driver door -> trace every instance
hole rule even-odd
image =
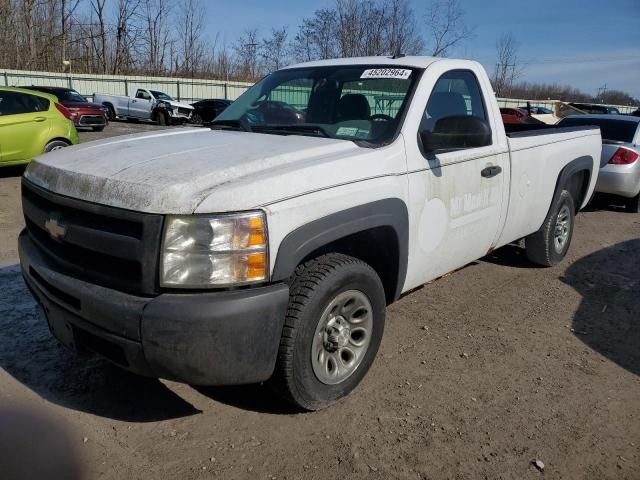
[[[501,223],[503,195],[505,187],[505,174],[508,175],[508,153],[497,144],[494,128],[490,144],[477,147],[465,147],[448,150],[425,151],[420,138],[420,132],[433,132],[440,120],[451,117],[472,116],[492,125],[480,85],[475,74],[469,70],[450,70],[441,75],[431,91],[421,119],[418,137],[406,140],[418,143],[420,148],[408,149],[408,154],[416,156],[412,163],[424,168],[409,175],[412,204],[421,208],[415,253],[421,266],[420,272],[416,271],[415,283],[420,284],[454,270],[486,255],[494,244]],[[465,132],[448,132],[454,136]]]
[[[145,119],[150,117],[151,109],[152,111],[153,97],[146,90],[142,89],[138,89],[136,92],[135,98],[131,99],[130,104],[130,114],[132,117],[141,118]]]

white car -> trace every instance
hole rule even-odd
[[[417,287],[479,258],[494,249],[524,237],[530,261],[549,267],[563,260],[574,232],[574,216],[587,203],[596,182],[601,145],[599,128],[518,125],[535,130],[506,133],[488,76],[478,62],[427,57],[366,57],[313,62],[287,67],[262,79],[225,110],[208,128],[188,128],[102,140],[48,154],[32,161],[24,176],[22,202],[27,226],[19,241],[22,271],[55,336],[71,349],[89,349],[134,372],[201,385],[241,384],[267,381],[286,399],[303,409],[317,410],[348,394],[364,377],[375,358],[383,334],[386,306]]]
[[[194,107],[186,103],[179,102],[161,91],[139,88],[132,97],[110,95],[97,93],[93,93],[93,102],[105,106],[110,120],[120,117],[131,119],[156,121],[160,125],[167,125],[187,122],[191,117]]]

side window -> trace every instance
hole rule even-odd
[[[150,95],[145,91],[140,89],[136,91],[136,96],[135,98],[148,100],[149,98],[150,100]]]
[[[28,96],[31,108],[30,112],[36,112],[47,111],[49,108],[49,104],[50,104],[49,100],[41,97],[33,96]]]
[[[44,98],[20,93],[14,92],[0,92],[0,116],[14,115],[19,114],[30,113],[49,110],[49,100]]]
[[[486,114],[482,94],[477,79],[471,71],[463,70],[454,70],[446,73],[439,78],[435,85],[427,103],[420,126],[421,131],[432,131],[438,121],[442,118],[456,116],[472,116],[486,121]]]

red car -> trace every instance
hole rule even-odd
[[[22,87],[23,88],[48,93],[56,96],[61,104],[69,110],[71,114],[71,118],[77,128],[90,128],[94,131],[102,131],[108,123],[107,110],[101,105],[89,102],[83,96],[73,89],[58,87],[32,86]]]
[[[518,108],[512,108],[504,107],[500,108],[501,116],[504,124],[509,124],[528,123],[528,113]]]

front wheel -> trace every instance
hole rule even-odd
[[[167,126],[169,123],[167,114],[163,112],[158,112],[157,117],[157,122],[159,126]]]
[[[573,199],[568,190],[562,190],[557,200],[552,206],[544,223],[540,230],[526,237],[525,242],[526,253],[529,260],[542,266],[553,266],[560,262],[565,256],[569,248],[573,234],[575,218],[575,208]]]
[[[355,258],[340,254],[327,254],[302,264],[297,268],[290,290],[290,298],[274,376],[270,382],[278,394],[298,407],[307,410],[318,410],[349,394],[359,383],[368,371],[378,350],[384,329],[385,315],[385,293],[379,277],[369,265]]]
[[[68,146],[69,146],[69,144],[63,141],[59,140],[55,140],[50,142],[45,146],[43,152],[46,153],[54,151],[59,150]]]

